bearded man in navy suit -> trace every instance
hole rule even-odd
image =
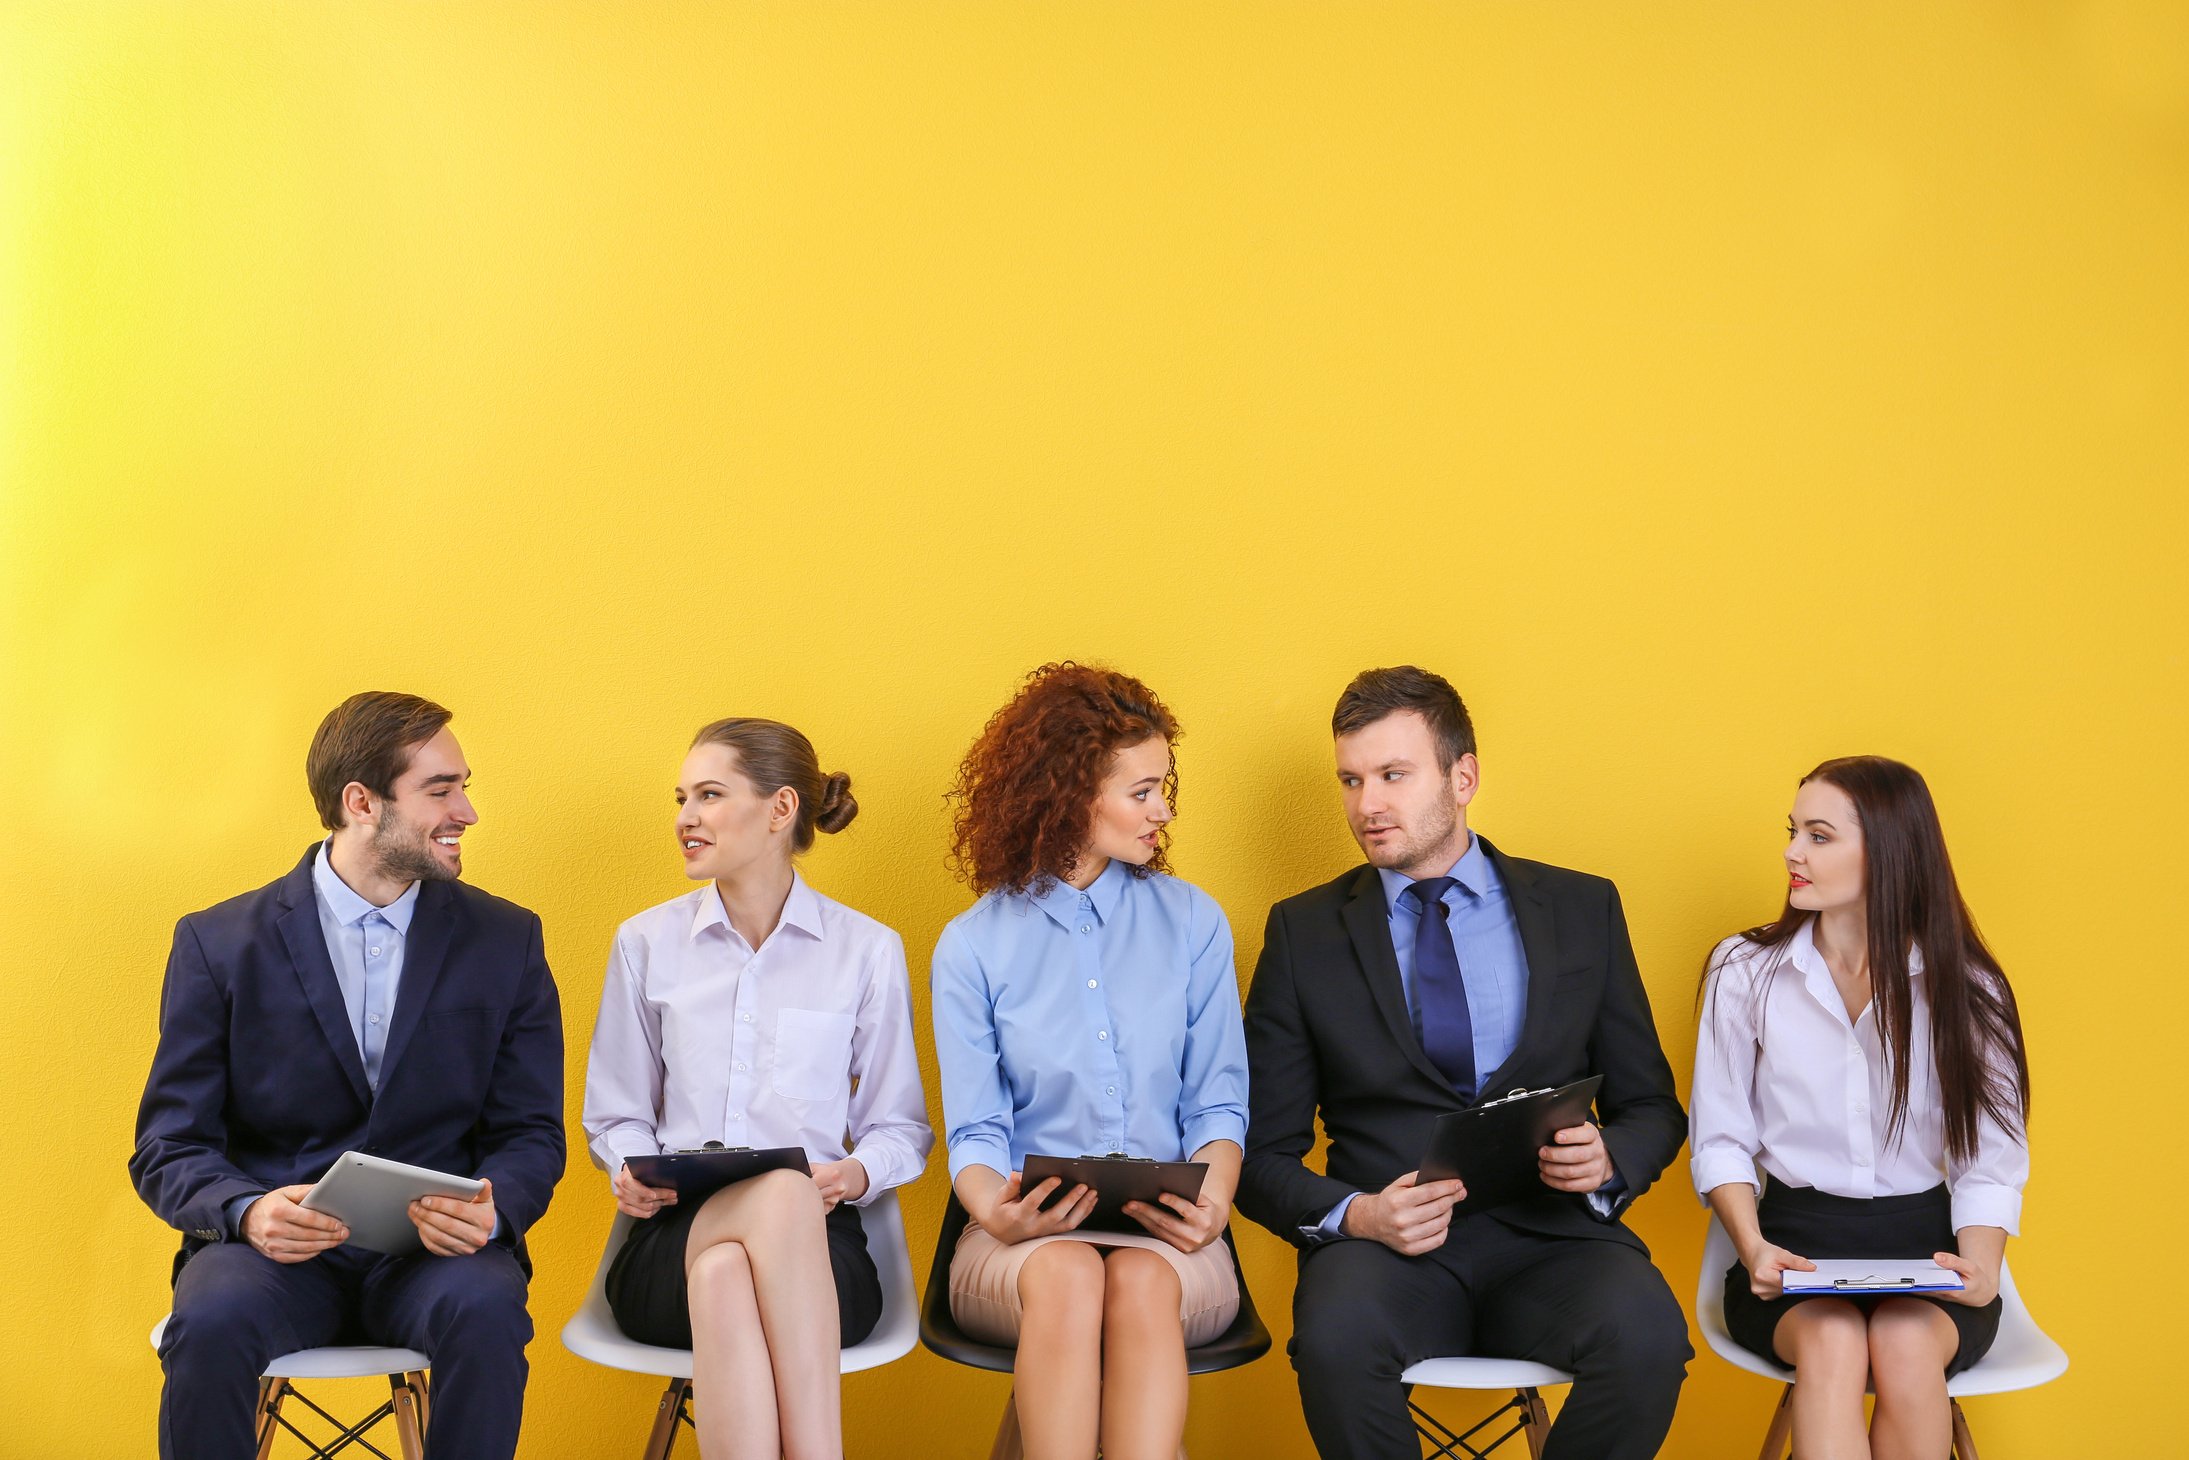
[[[253,1422],[259,1373],[272,1357],[339,1342],[419,1349],[431,1360],[435,1395],[426,1443],[430,1460],[495,1460],[515,1454],[531,1334],[524,1234],[542,1216],[564,1165],[561,1014],[536,915],[461,883],[461,839],[477,818],[468,796],[469,771],[443,708],[412,695],[377,692],[353,696],[324,718],[307,755],[307,778],[327,836],[277,881],[180,920],[164,980],[158,1045],[141,1104],[130,1175],[148,1207],[184,1234],[160,1354],[165,1376],[158,1427],[161,1456],[219,1460],[256,1454]],[[337,1158],[353,1150],[482,1180],[475,1202],[427,1197],[408,1208],[425,1250],[393,1257],[351,1246],[340,1221],[297,1204]]]

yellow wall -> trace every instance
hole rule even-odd
[[[23,6],[0,12],[0,1161],[17,1190],[0,1208],[0,1453],[148,1454],[158,1375],[147,1345],[173,1245],[123,1173],[173,919],[284,871],[314,832],[300,762],[317,717],[350,690],[400,686],[447,701],[478,774],[472,879],[543,913],[580,1069],[612,927],[682,887],[666,790],[691,729],[732,711],[787,717],[856,777],[863,817],[809,860],[817,884],[900,928],[913,951],[925,1054],[924,950],[965,898],[943,869],[941,791],[961,747],[1023,670],[1050,656],[1098,657],[1149,678],[1185,717],[1178,864],[1231,912],[1246,974],[1268,903],[1349,866],[1323,728],[1336,689],[1359,666],[1415,659],[1451,674],[1476,709],[1487,777],[1477,822],[1509,848],[1618,879],[1675,1067],[1690,1067],[1692,977],[1712,939],[1776,907],[1778,827],[1796,774],[1827,754],[1883,751],[1932,777],[1969,894],[2024,999],[2037,1087],[2036,1167],[2015,1269],[2075,1368],[2048,1390],[1971,1405],[1987,1458],[2160,1452],[2160,1351],[2177,1343],[2170,1249],[2189,1190],[2162,1070],[2182,1061],[2183,550],[2189,459],[2189,19],[2174,5],[1272,5]],[[574,1361],[553,1338],[591,1271],[611,1205],[581,1157],[540,1228],[528,1458],[635,1453],[654,1386]],[[844,1386],[854,1454],[911,1453],[906,1415],[978,1453],[1003,1385],[921,1354]],[[1308,1455],[1288,1369],[1280,1356],[1195,1386],[1196,1453]],[[1750,1454],[1772,1394],[1707,1354],[1696,1361],[1669,1454]],[[1701,1227],[1680,1165],[1634,1216],[1682,1296],[1693,1293]],[[1288,1327],[1289,1255],[1250,1230],[1247,1273],[1274,1328]],[[907,1204],[922,1267],[944,1193],[939,1159]]]

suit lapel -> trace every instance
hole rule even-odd
[[[1527,1000],[1520,1037],[1504,1064],[1479,1084],[1479,1097],[1505,1091],[1507,1072],[1515,1069],[1540,1037],[1551,1015],[1551,992],[1559,972],[1558,949],[1553,911],[1548,895],[1527,870],[1511,861],[1484,838],[1482,843],[1507,891],[1513,908],[1527,966]]]
[[[405,946],[403,967],[381,1068],[381,1085],[385,1089],[420,1021],[445,962],[461,914],[460,905],[447,884],[431,881],[423,883]]]
[[[338,1065],[362,1104],[370,1106],[371,1097],[357,1042],[327,948],[311,878],[315,850],[285,883],[281,897],[286,909],[277,924],[303,990]]]
[[[1363,867],[1356,875],[1355,885],[1343,909],[1343,920],[1373,998],[1395,1042],[1416,1068],[1448,1092],[1451,1085],[1429,1060],[1414,1031],[1390,933],[1389,912],[1381,881],[1373,867]]]

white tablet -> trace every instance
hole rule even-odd
[[[423,1249],[422,1243],[406,1211],[411,1200],[427,1196],[447,1196],[469,1201],[483,1189],[483,1182],[352,1151],[343,1155],[298,1203],[305,1208],[335,1216],[349,1227],[348,1244],[398,1256]]]

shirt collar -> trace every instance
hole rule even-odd
[[[817,940],[823,939],[824,929],[820,897],[794,868],[792,885],[779,918],[779,926],[795,927]],[[689,936],[694,940],[709,927],[719,926],[726,932],[734,932],[717,884],[710,880],[701,893],[693,915]]]
[[[1054,880],[1038,897],[1028,893],[1028,900],[1043,911],[1061,926],[1070,927],[1078,916],[1082,895],[1088,900],[1099,920],[1106,924],[1112,918],[1131,876],[1124,865],[1113,858],[1084,893],[1060,879]]]
[[[1816,916],[1812,916],[1805,919],[1788,943],[1788,954],[1794,965],[1806,975],[1825,979],[1825,987],[1830,988],[1830,969],[1815,941]],[[1924,970],[1920,948],[1910,947],[1908,958],[1908,972],[1911,978],[1920,976]]]
[[[1501,884],[1480,836],[1470,833],[1468,849],[1448,873],[1462,889],[1479,898],[1497,889]],[[1416,879],[1394,870],[1378,867],[1377,872],[1384,888],[1388,912],[1395,917],[1400,911],[1399,900]]]
[[[350,887],[332,868],[329,853],[330,841],[322,841],[314,860],[313,873],[315,889],[323,905],[333,914],[338,925],[346,927],[355,925],[369,914],[377,912],[400,934],[405,935],[416,907],[420,884],[414,880],[395,901],[384,907],[376,907]]]

